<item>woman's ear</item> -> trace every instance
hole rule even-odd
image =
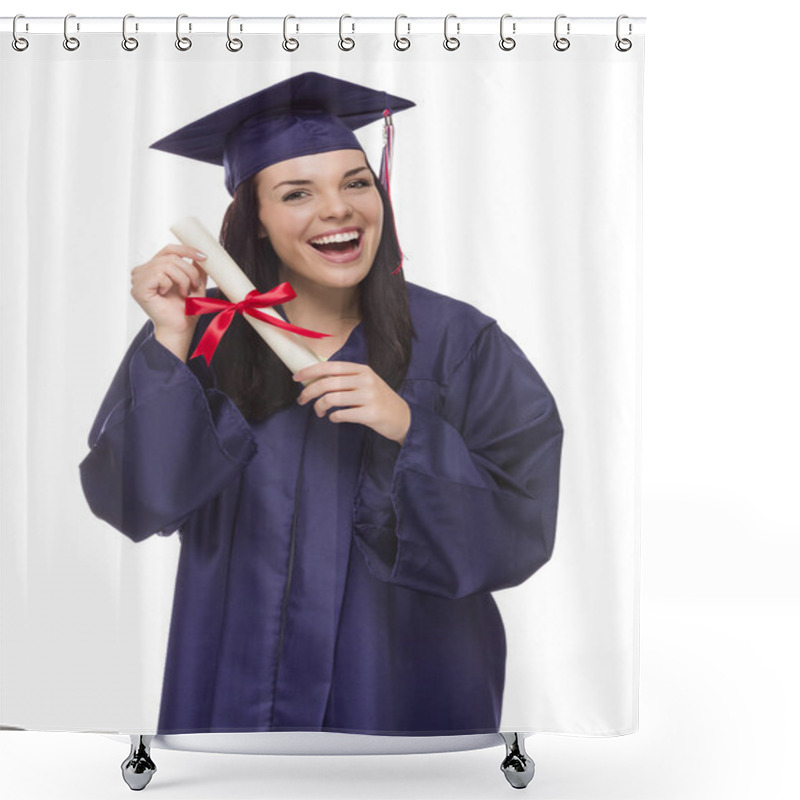
[[[268,238],[268,233],[266,229],[259,220],[258,229],[258,235],[257,233],[259,239],[263,239]]]

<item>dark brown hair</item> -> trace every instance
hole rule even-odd
[[[370,168],[383,204],[383,227],[381,239],[371,269],[359,285],[360,313],[367,344],[369,365],[393,390],[398,390],[407,372],[414,332],[410,316],[406,284],[402,271],[392,275],[400,263],[400,253],[391,206],[386,191]],[[258,335],[249,323],[237,315],[216,351],[212,364],[218,387],[233,400],[246,418],[257,421],[294,402],[302,387],[292,380],[290,372]],[[279,283],[279,259],[268,239],[260,237],[259,209],[255,175],[240,184],[224,216],[219,241],[260,292],[268,291]]]

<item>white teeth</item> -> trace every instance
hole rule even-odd
[[[339,243],[358,239],[359,234],[356,230],[344,233],[340,233],[328,236],[319,237],[311,240],[311,244],[319,244],[323,245],[335,243]]]

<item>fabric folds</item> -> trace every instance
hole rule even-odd
[[[447,391],[440,414],[415,402],[410,403],[412,420],[403,448],[379,436],[370,436],[370,451],[365,459],[355,507],[354,532],[372,573],[383,580],[444,597],[454,598],[506,588],[523,582],[551,557],[554,544],[562,429],[555,402],[540,377],[509,337],[494,323],[483,329],[466,356],[446,380]]]
[[[80,467],[83,490],[93,512],[136,542],[156,533],[171,534],[195,510],[214,498],[245,466],[257,449],[251,431],[234,404],[213,386],[213,375],[201,359],[194,359],[188,367],[155,339],[150,321],[135,338],[107,394],[89,438],[91,451]]]

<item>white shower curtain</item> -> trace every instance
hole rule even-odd
[[[156,727],[180,541],[173,535],[133,543],[91,514],[81,490],[78,467],[88,452],[87,435],[112,376],[145,315],[130,296],[130,272],[171,240],[170,224],[191,213],[216,232],[229,201],[219,168],[147,149],[152,142],[198,117],[292,75],[316,71],[413,99],[416,107],[396,117],[391,191],[407,280],[471,304],[498,321],[540,373],[556,400],[564,429],[556,542],[552,559],[522,585],[496,592],[508,643],[501,729],[588,735],[624,734],[637,728],[638,652],[639,386],[643,36],[626,53],[616,49],[613,26],[603,34],[573,36],[569,50],[558,52],[550,34],[520,36],[514,50],[501,51],[496,34],[464,36],[460,48],[448,53],[437,36],[418,36],[406,53],[395,50],[391,33],[358,35],[352,52],[339,50],[336,35],[305,37],[294,54],[282,50],[279,36],[248,36],[240,53],[226,50],[224,34],[196,36],[190,50],[178,52],[172,33],[141,34],[137,51],[123,51],[119,35],[85,34],[77,51],[66,52],[59,36],[32,37],[27,51],[0,50],[2,105],[0,299],[2,439],[2,698],[2,725],[28,729],[152,733]],[[376,123],[357,132],[371,163],[379,164],[382,126]]]

